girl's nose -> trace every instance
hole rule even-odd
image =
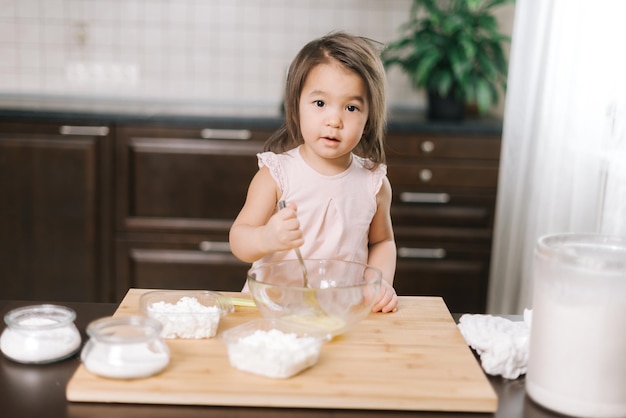
[[[341,126],[341,117],[340,117],[338,112],[336,111],[330,111],[327,116],[326,121],[326,125],[335,128],[340,128]]]

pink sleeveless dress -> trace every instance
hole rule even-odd
[[[368,258],[368,237],[370,224],[376,211],[376,196],[387,173],[387,166],[381,163],[374,171],[367,168],[372,162],[353,154],[350,166],[342,173],[330,176],[322,175],[309,166],[301,156],[299,147],[281,154],[266,152],[257,154],[259,167],[267,166],[272,176],[282,191],[281,200],[297,203],[297,214],[304,236],[304,243],[300,250],[304,259],[338,259],[366,263]],[[254,263],[292,259],[296,256],[293,250],[272,253]]]

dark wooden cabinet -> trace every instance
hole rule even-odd
[[[227,232],[243,204],[248,185],[258,169],[256,153],[262,151],[264,142],[279,127],[280,119],[194,118],[150,121],[119,116],[92,121],[81,118],[81,123],[58,115],[47,119],[31,117],[15,120],[0,117],[0,281],[3,298],[70,301],[120,301],[130,287],[229,290],[238,291],[244,284],[249,264],[237,260],[230,251]],[[499,128],[475,129],[473,123],[434,127],[426,122],[411,121],[404,126],[391,122],[387,139],[388,174],[393,190],[392,218],[398,251],[395,287],[399,295],[441,295],[452,312],[485,312],[500,151]]]
[[[110,128],[105,125],[83,125],[26,121],[22,122],[0,122],[0,264],[1,298],[8,299],[72,301],[109,301],[112,294],[112,284],[110,251],[112,210],[111,187],[111,145]]]
[[[442,296],[452,312],[467,312],[478,313],[485,312],[499,164],[500,136],[468,133],[441,134],[425,133],[391,133],[387,139],[388,174],[393,190],[392,217],[398,252],[395,288],[399,295],[429,295]]]
[[[265,141],[272,131],[238,125],[230,127],[136,125],[119,127],[116,136],[116,237],[115,241],[117,296],[122,297],[129,287],[229,290],[238,291],[244,285],[249,264],[237,260],[230,251],[228,233],[233,220],[243,205],[250,180],[258,170],[256,153],[261,152]]]

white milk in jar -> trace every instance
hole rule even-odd
[[[79,350],[81,343],[81,336],[74,323],[76,312],[68,307],[46,304],[21,307],[13,310],[5,315],[4,319],[7,326],[0,337],[0,347],[4,355],[14,361],[24,363],[42,364],[58,361],[69,357]]]
[[[552,410],[573,416],[601,418],[616,417],[626,417],[626,238],[576,234],[543,236],[538,242],[535,253],[533,311],[526,389],[530,397],[538,403]]]
[[[89,372],[103,377],[115,379],[136,379],[149,377],[160,372],[169,364],[170,358],[169,348],[161,338],[162,324],[154,319],[132,315],[130,316],[101,318],[89,324],[87,328],[87,333],[90,338],[81,353],[81,359],[84,366]]]

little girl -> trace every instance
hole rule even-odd
[[[230,244],[233,254],[243,261],[257,263],[294,258],[293,248],[299,247],[304,259],[340,259],[373,265],[382,271],[383,277],[379,298],[373,306],[374,311],[391,312],[396,310],[398,302],[393,283],[396,265],[396,249],[390,214],[392,191],[387,177],[383,144],[386,107],[384,69],[374,43],[368,39],[341,33],[334,33],[308,43],[297,55],[289,67],[285,92],[285,124],[266,141],[265,152],[257,155],[260,169],[251,181],[245,203],[230,229]],[[281,199],[290,203],[285,209],[277,210],[277,204]]]

